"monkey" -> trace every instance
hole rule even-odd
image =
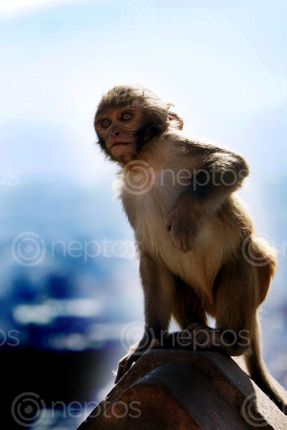
[[[123,208],[134,233],[139,259],[139,272],[144,294],[145,326],[143,336],[139,343],[120,360],[115,383],[119,380],[139,357],[151,347],[180,347],[181,333],[189,333],[191,349],[215,349],[231,356],[243,355],[250,376],[255,382],[283,412],[287,413],[286,402],[276,388],[262,358],[262,346],[258,310],[266,296],[277,266],[276,250],[256,234],[253,222],[246,208],[235,193],[242,185],[249,172],[248,165],[243,157],[214,143],[186,136],[183,131],[183,120],[171,109],[173,105],[163,101],[149,89],[136,85],[117,85],[102,96],[95,113],[94,126],[99,144],[107,158],[119,165],[121,170],[118,174],[119,194]],[[181,331],[173,333],[168,332],[171,316],[178,324]],[[215,318],[215,329],[208,326],[208,316]]]

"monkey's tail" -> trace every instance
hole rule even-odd
[[[287,414],[287,399],[283,399],[283,393],[280,393],[279,389],[277,389],[276,384],[273,379],[268,370],[262,358],[260,332],[258,320],[256,324],[256,329],[253,337],[251,340],[251,348],[244,355],[245,361],[249,374],[251,378],[258,386],[278,407],[286,416]]]

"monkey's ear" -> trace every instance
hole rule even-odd
[[[182,130],[184,125],[182,118],[181,118],[174,112],[169,112],[168,115],[168,119],[172,124],[172,126],[180,130]]]
[[[162,129],[159,125],[155,124],[148,124],[150,125],[144,127],[140,130],[136,132],[136,134],[138,141],[142,144],[146,143],[147,142],[157,136],[162,133],[163,130]]]

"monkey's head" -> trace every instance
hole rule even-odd
[[[165,103],[156,95],[151,91],[145,88],[138,86],[132,86],[120,85],[113,88],[103,96],[98,106],[95,117],[94,124],[98,138],[98,142],[110,159],[117,161],[123,164],[137,158],[141,148],[154,138],[158,137],[170,127],[182,129],[183,123],[181,119],[173,112],[169,110],[172,105]]]

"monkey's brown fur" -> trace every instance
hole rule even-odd
[[[248,166],[242,157],[226,149],[187,137],[181,131],[183,122],[175,113],[170,111],[170,104],[164,103],[150,91],[141,87],[119,86],[109,91],[101,100],[95,118],[95,125],[101,147],[111,159],[120,163],[122,167],[120,178],[121,187],[120,196],[131,226],[134,230],[140,259],[140,273],[144,292],[145,306],[145,333],[135,352],[127,354],[120,363],[117,380],[121,377],[135,359],[149,346],[150,335],[158,339],[168,328],[171,316],[175,318],[182,329],[190,328],[192,335],[196,336],[195,322],[211,332],[207,325],[207,314],[216,319],[216,339],[220,341],[220,349],[231,355],[244,354],[248,369],[252,378],[283,411],[286,404],[274,387],[262,359],[258,308],[265,298],[276,267],[275,251],[255,234],[252,222],[245,208],[234,194],[248,174]],[[121,138],[125,149],[125,140],[134,142],[124,163],[114,150],[109,151],[106,144],[108,139],[120,144],[113,147],[121,154]],[[124,107],[133,112],[140,112],[141,121],[132,119],[128,127],[119,114]],[[146,188],[143,193],[131,189],[131,183],[136,183],[139,189],[140,180]],[[104,129],[98,120],[100,116],[108,119],[109,126]],[[243,332],[248,334],[249,344],[239,342]],[[237,342],[230,344],[230,333],[235,334]]]

